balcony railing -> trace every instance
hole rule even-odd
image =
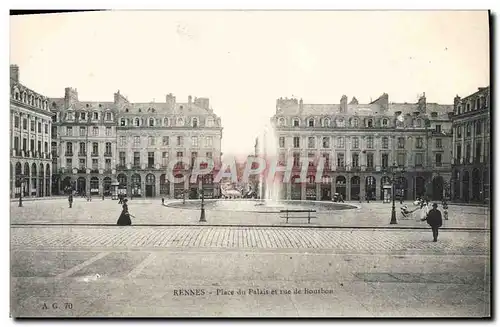
[[[155,168],[155,164],[153,163],[148,163],[147,168]]]
[[[87,153],[85,152],[79,152],[78,155],[80,157],[86,157],[87,155]]]
[[[117,166],[116,164],[116,169],[126,169],[126,165],[124,164],[118,164]]]
[[[92,173],[99,173],[99,169],[97,168],[93,168],[89,171]]]
[[[92,152],[91,155],[93,157],[97,157],[100,155],[96,152]]]
[[[81,168],[78,168],[77,172],[80,173],[86,173],[86,168],[79,167]]]
[[[104,155],[106,157],[112,157],[112,153],[108,152],[105,152]]]
[[[65,154],[65,156],[73,156],[73,154],[75,153],[71,152],[66,151]]]

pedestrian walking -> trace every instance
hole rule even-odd
[[[102,200],[105,200],[105,196],[103,191],[102,198]]]
[[[164,201],[165,201],[164,197],[162,197],[162,205],[164,205]]]
[[[443,211],[443,215],[445,220],[448,220],[448,205],[446,200],[444,198],[442,202]]]
[[[433,203],[432,208],[427,215],[426,218],[422,219],[422,222],[426,220],[430,227],[431,227],[433,235],[433,242],[437,242],[438,236],[438,230],[442,225],[442,217],[441,212],[437,209],[438,205],[435,203]]]
[[[122,211],[117,222],[117,225],[122,226],[129,226],[133,223],[131,223],[130,214],[128,210],[127,199],[125,199],[123,200]]]
[[[123,194],[120,193],[118,196],[119,200],[118,204],[122,204],[123,202]]]
[[[71,193],[68,198],[69,206],[69,208],[72,208],[73,198],[73,194]]]

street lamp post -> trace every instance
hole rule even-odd
[[[200,218],[199,222],[206,222],[205,212],[204,203],[204,187],[203,189],[204,184],[203,182],[204,180],[202,175],[201,182],[201,191],[200,189],[201,197],[201,207]]]
[[[392,206],[391,219],[390,224],[397,224],[396,214],[395,205],[395,173],[397,167],[395,163],[392,168]]]
[[[18,207],[23,207],[22,199],[23,195],[23,186],[25,178],[23,175],[21,175],[18,177],[20,184],[20,194]]]

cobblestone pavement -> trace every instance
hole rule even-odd
[[[94,199],[90,202],[77,197],[72,209],[68,208],[67,201],[62,199],[34,201],[25,203],[23,207],[19,208],[16,203],[11,203],[11,224],[116,224],[121,208],[117,201]],[[317,218],[312,220],[310,226],[353,227],[428,228],[427,224],[418,220],[417,218],[402,220],[399,216],[399,203],[397,209],[398,225],[390,225],[391,205],[377,202],[369,203],[351,203],[358,207],[354,209],[318,213]],[[130,212],[137,218],[133,218],[133,225],[147,224],[178,225],[180,224],[199,225],[199,210],[171,208],[161,205],[161,201],[157,199],[150,200],[133,200],[129,202]],[[247,225],[290,226],[307,225],[307,219],[295,219],[288,224],[275,213],[258,213],[206,210],[208,224],[219,225]],[[458,206],[450,205],[449,214],[450,219],[444,221],[443,228],[467,228],[490,229],[490,211],[484,207]]]
[[[200,248],[291,249],[327,249],[336,252],[375,253],[417,253],[456,254],[489,253],[490,232],[458,232],[444,231],[440,233],[439,242],[433,243],[431,231],[385,230],[357,230],[321,228],[237,227],[158,226],[154,227],[131,226],[127,227],[63,227],[11,227],[11,248],[118,248]]]
[[[314,228],[178,226],[84,227],[72,226],[16,227],[11,227],[11,313],[17,317],[68,317],[229,316],[324,316],[371,317],[375,316],[420,317],[485,317],[490,315],[490,276],[489,231],[443,231],[437,243],[431,242],[431,231],[409,230],[383,230]]]

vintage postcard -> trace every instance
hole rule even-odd
[[[490,12],[483,11],[173,11],[108,11],[10,15],[10,313],[13,318],[51,317],[491,317],[491,272]]]

